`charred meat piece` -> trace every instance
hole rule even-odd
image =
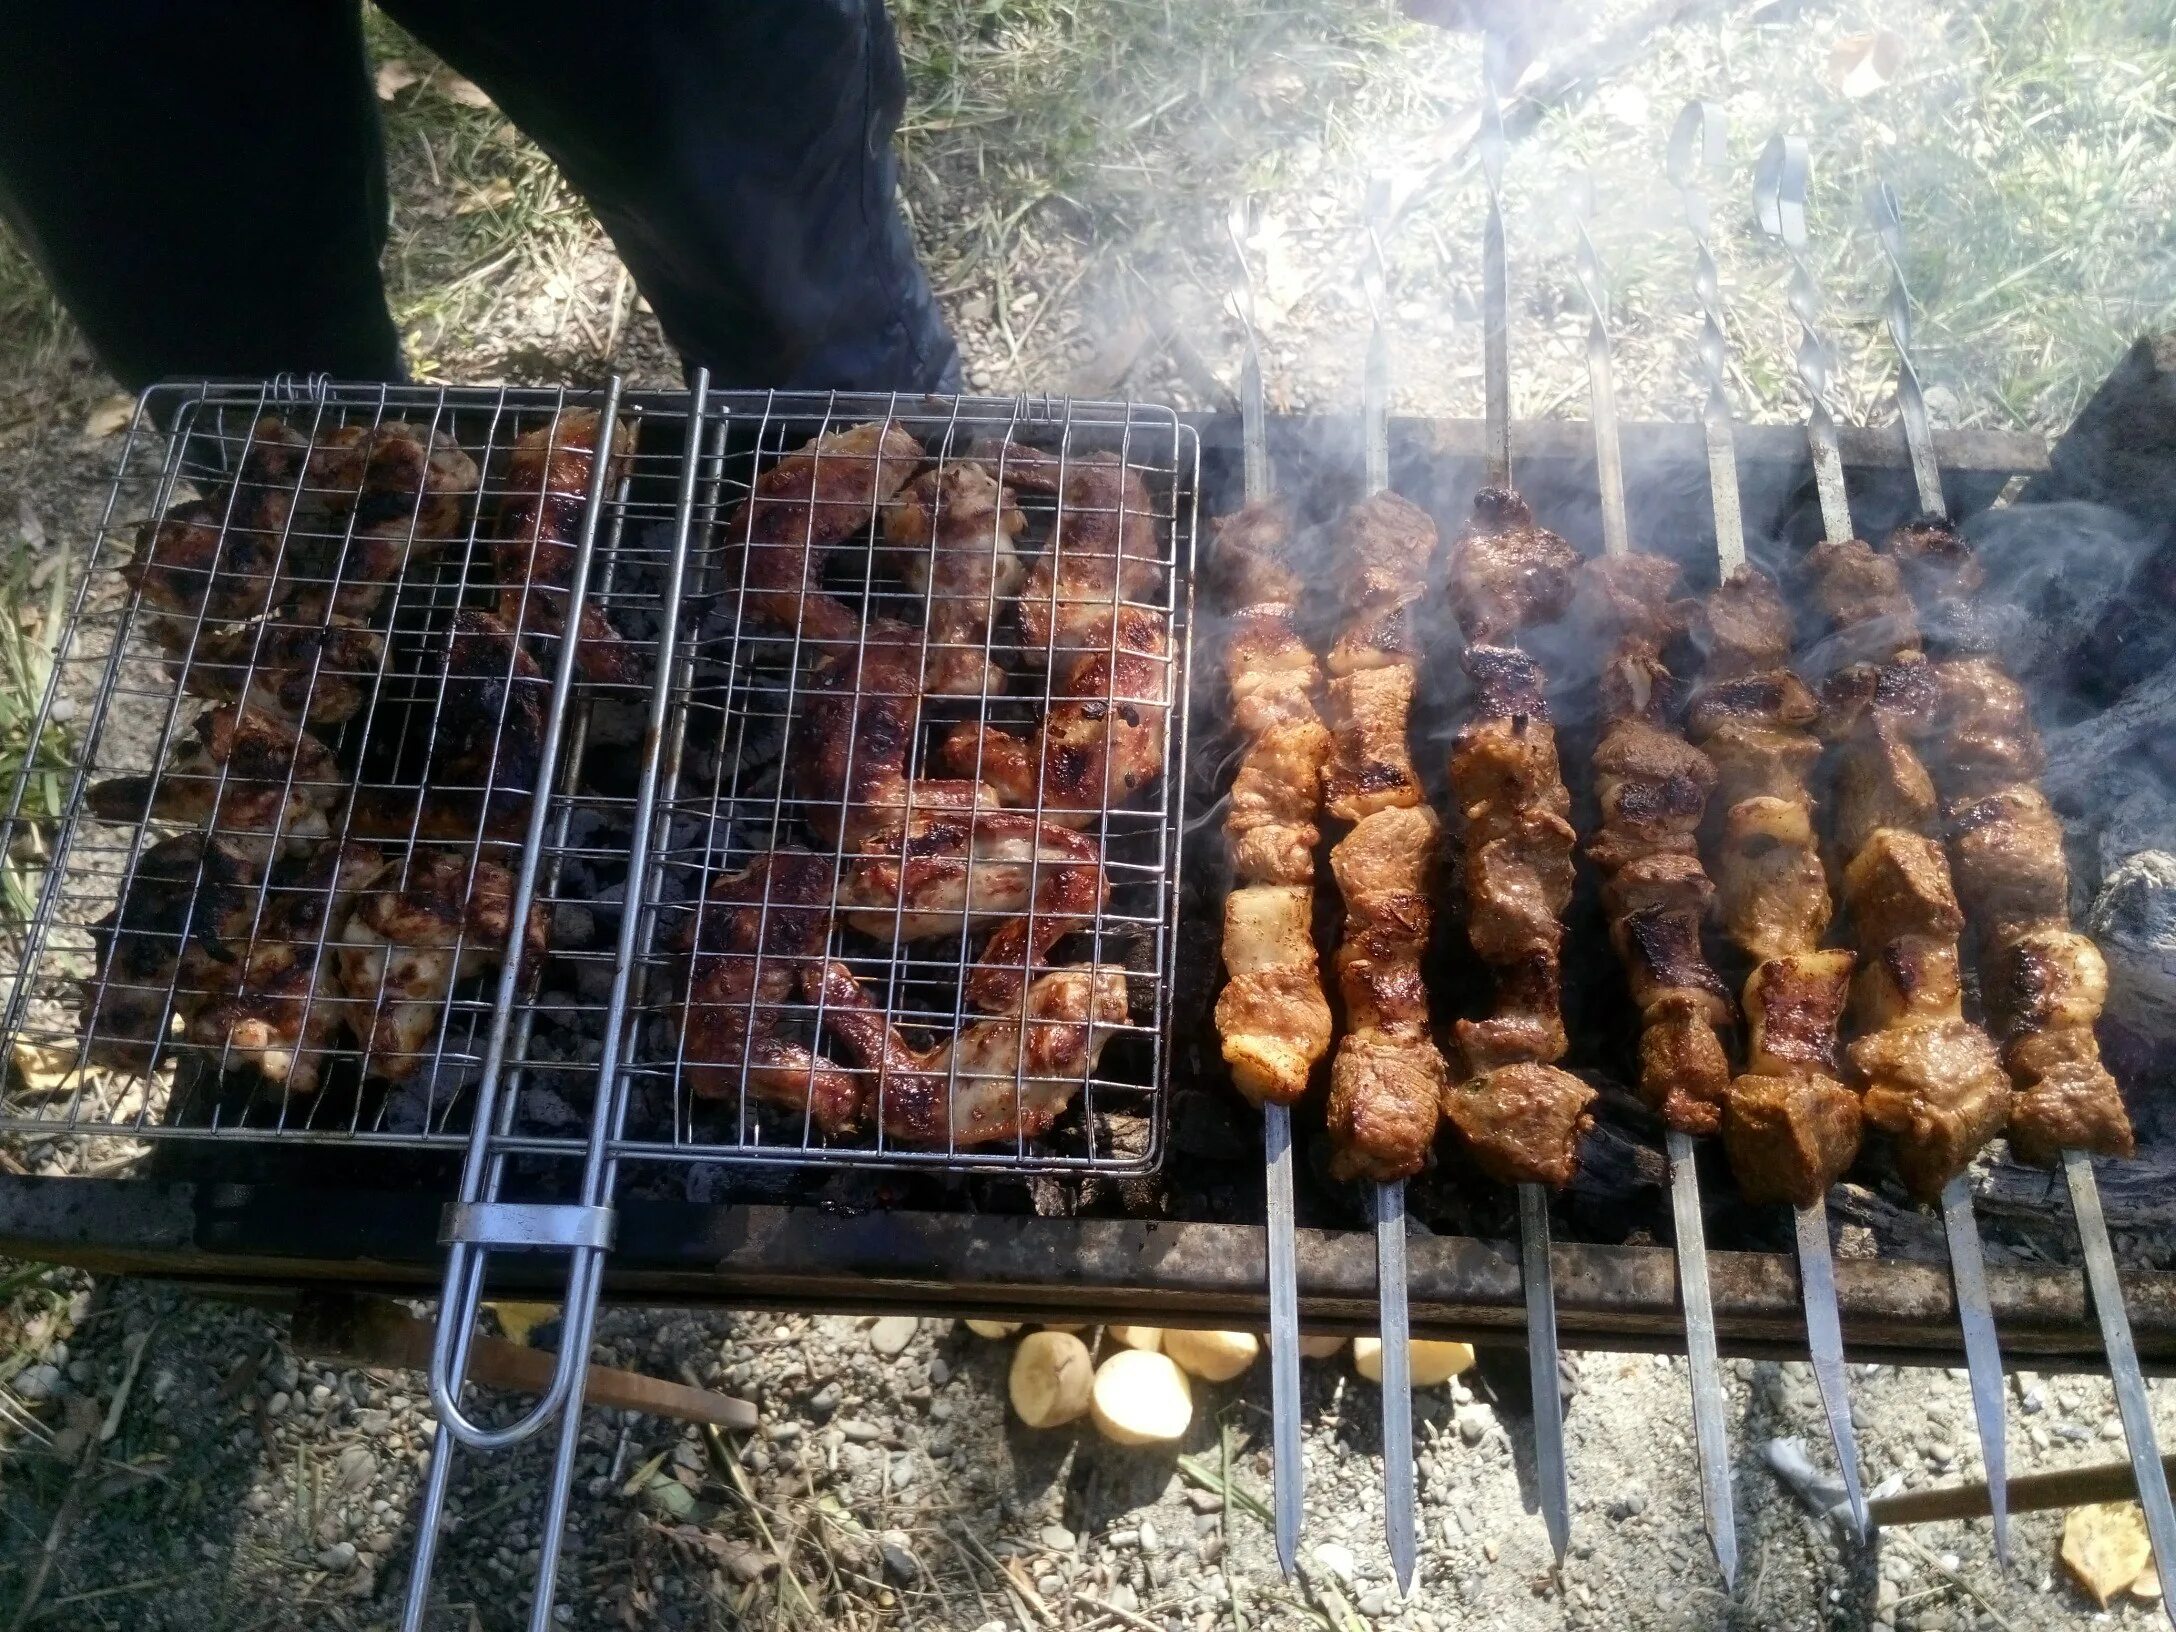
[[[1426,1034],[1403,1031],[1352,1031],[1339,1043],[1332,1067],[1325,1122],[1334,1146],[1330,1172],[1339,1179],[1382,1183],[1408,1177],[1421,1169],[1434,1138],[1449,1077],[1444,1059]]]
[[[1897,563],[1903,583],[1924,611],[1927,602],[1952,595],[1976,594],[1984,584],[1984,570],[1960,534],[1942,517],[1928,515],[1893,529],[1883,544],[1883,552]]]
[[[492,612],[465,608],[453,614],[445,644],[445,679],[435,714],[428,782],[432,798],[507,818],[526,813],[540,785],[550,686],[537,662],[523,649],[512,628]]]
[[[946,1040],[923,1049],[910,1044],[869,1000],[845,964],[827,963],[819,981],[825,1029],[862,1071],[861,1091],[888,1139],[910,1145],[954,1149],[1032,1140],[1047,1133],[1086,1086],[1110,1037],[1130,1020],[1125,973],[1110,966],[1077,966],[1052,970],[1027,987],[1013,1015],[974,1022]]]
[[[122,1068],[149,1070],[180,1025],[186,1025],[211,998],[231,988],[258,904],[259,865],[244,849],[196,831],[168,838],[144,850],[136,859],[115,907],[89,927],[96,952],[96,974],[83,985],[83,1025],[89,1059]]]
[[[1662,556],[1636,551],[1585,561],[1574,593],[1579,615],[1611,633],[1620,645],[1627,643],[1659,649],[1692,631],[1700,617],[1697,603],[1676,598],[1682,575],[1676,563]]]
[[[1089,928],[1109,898],[1098,844],[1064,827],[1010,811],[917,812],[905,823],[872,834],[846,862],[837,900],[851,928],[890,943],[960,935],[968,926],[994,917],[1003,920],[966,971],[964,990],[969,1002],[990,1013],[1012,1010],[1030,973],[1046,964],[1052,948],[1067,935]]]
[[[1806,733],[1821,719],[1821,705],[1811,690],[1789,669],[1775,669],[1743,675],[1701,686],[1689,703],[1686,724],[1689,735],[1704,740],[1734,725],[1781,732]]]
[[[1996,950],[2030,929],[2068,924],[2069,878],[2060,820],[2036,787],[2023,782],[1950,808],[1951,852],[1959,893],[1973,904],[1983,948]]]
[[[1580,559],[1577,551],[1559,536],[1538,525],[1524,499],[1506,489],[1484,489],[1476,495],[1471,521],[1453,544],[1448,565],[1452,608],[1469,642],[1485,644],[1511,639],[1522,628],[1547,623],[1561,616],[1570,603]]]
[[[244,1064],[287,1093],[307,1095],[317,1091],[327,1059],[343,1044],[354,1013],[327,947],[338,942],[359,892],[378,876],[384,859],[374,845],[325,845],[315,856],[277,868],[265,887],[263,905],[237,963],[232,987],[199,1011],[188,1026],[189,1042],[211,1054],[221,1069]]]
[[[916,592],[927,600],[928,662],[926,690],[941,695],[984,696],[1003,691],[1006,675],[988,656],[999,599],[1016,593],[1024,574],[1013,543],[1025,525],[1025,516],[986,468],[970,460],[928,470],[909,483],[882,510],[886,555]]]
[[[1569,813],[1569,794],[1563,785],[1554,732],[1546,723],[1532,717],[1480,717],[1461,729],[1454,739],[1450,765],[1451,789],[1462,813],[1471,821],[1487,821],[1494,812],[1509,812],[1529,807],[1562,817]]]
[[[598,450],[600,415],[595,409],[564,410],[549,423],[521,433],[512,450],[499,503],[493,558],[500,583],[498,615],[526,639],[547,649],[567,631],[569,598]],[[641,679],[638,654],[598,608],[586,601],[576,610],[576,673],[592,684],[634,685]],[[624,477],[635,444],[631,427],[622,421],[613,426],[603,487],[608,496]]]
[[[993,786],[1006,804],[1036,811],[1043,819],[1075,826],[1090,825],[1104,812],[1126,807],[1161,777],[1166,740],[1171,663],[1168,624],[1162,613],[1127,606],[1118,612],[1116,647],[1072,654],[1033,738],[1023,738],[977,722],[963,723],[945,738],[942,765],[955,776]]]
[[[442,551],[461,531],[464,503],[478,490],[479,468],[448,434],[399,421],[332,427],[320,433],[309,457],[309,480],[326,495],[340,533],[326,559],[297,597],[308,617],[368,618],[410,567]]]
[[[1954,798],[1976,798],[2036,780],[2045,765],[2044,749],[2024,690],[1992,659],[1966,658],[1936,665],[1941,727],[1940,760],[1945,790]]]
[[[836,861],[796,849],[763,852],[743,871],[714,878],[697,913],[679,937],[679,949],[691,955],[686,990],[675,1019],[679,1037],[677,1070],[695,1098],[734,1101],[746,1093],[808,1120],[828,1136],[850,1131],[866,1119],[865,1089],[855,1074],[818,1054],[791,1033],[803,1013],[792,1005],[819,982],[831,931]]]
[[[385,862],[358,893],[355,910],[342,930],[334,954],[341,989],[356,1006],[353,1024],[365,1041],[364,1073],[395,1082],[411,1079],[434,1054],[458,985],[502,966],[513,928],[514,875],[498,863],[458,851],[421,849]],[[533,903],[519,942],[524,984],[539,972],[546,947],[545,918]]]
[[[765,471],[726,524],[726,540],[745,544],[747,607],[775,627],[821,642],[853,641],[861,620],[839,600],[815,587],[831,550],[878,519],[881,508],[899,493],[923,458],[921,443],[895,422],[871,422],[821,434]]]
[[[1151,593],[1161,576],[1160,523],[1142,477],[1117,454],[1055,455],[1008,443],[995,456],[999,479],[1018,488],[1057,495],[1058,512],[1047,547],[1029,570],[1017,611],[1028,653],[1110,649],[1121,605]]]
[[[88,799],[94,812],[107,821],[134,822],[155,818],[204,825],[233,846],[256,858],[260,871],[280,851],[304,851],[329,833],[327,813],[346,791],[346,781],[329,749],[308,731],[268,711],[229,704],[201,714],[158,775],[117,777],[92,786]]]
[[[360,713],[384,662],[384,639],[377,633],[340,618],[329,623],[294,621],[294,614],[276,613],[266,618],[203,634],[186,657],[173,664],[185,689],[193,695],[242,704],[249,710],[316,727],[338,725]]]

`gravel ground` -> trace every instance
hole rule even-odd
[[[1493,1404],[1487,1379],[1524,1365],[1507,1351],[1417,1401],[1422,1543],[1421,1590],[1401,1604],[1380,1542],[1377,1393],[1338,1358],[1306,1366],[1308,1502],[1301,1581],[1281,1583],[1266,1527],[1246,1503],[1266,1494],[1267,1368],[1198,1392],[1190,1479],[1170,1452],[1119,1450],[1086,1431],[1027,1432],[1003,1408],[1009,1348],[943,1318],[886,1321],[613,1312],[596,1358],[665,1376],[694,1375],[759,1402],[763,1427],[734,1446],[740,1471],[726,1483],[695,1430],[612,1410],[587,1413],[557,1621],[578,1628],[780,1625],[1279,1627],[1767,1627],[2022,1628],[2078,1625],[2092,1611],[2055,1567],[2056,1515],[2019,1519],[2016,1574],[2000,1577],[1984,1526],[1938,1525],[1887,1536],[1872,1553],[1842,1548],[1759,1464],[1767,1437],[1814,1430],[1819,1412],[1807,1367],[1735,1361],[1727,1368],[1744,1565],[1738,1595],[1726,1600],[1705,1547],[1680,1362],[1603,1353],[1578,1356],[1567,1431],[1575,1506],[1573,1555],[1556,1578],[1532,1499],[1530,1422]],[[398,1614],[429,1421],[418,1377],[299,1364],[282,1346],[282,1320],[143,1284],[117,1281],[79,1298],[70,1332],[13,1382],[54,1432],[50,1446],[18,1440],[0,1507],[9,1540],[0,1607],[16,1596],[45,1539],[58,1539],[40,1624],[153,1628],[387,1626]],[[431,1626],[457,1629],[522,1625],[546,1458],[529,1448],[457,1468]],[[1918,1485],[1970,1475],[1978,1464],[1962,1375],[1868,1366],[1852,1377],[1869,1480]],[[2015,1377],[2012,1459],[2017,1471],[2078,1465],[2121,1453],[2111,1399],[2101,1381]],[[77,1484],[68,1473],[126,1375],[133,1383],[99,1471]],[[2112,1617],[2150,1625],[2159,1607],[2131,1600]]]

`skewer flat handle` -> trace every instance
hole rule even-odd
[[[1522,1275],[1525,1287],[1530,1375],[1535,1431],[1537,1480],[1542,1516],[1558,1563],[1568,1554],[1569,1506],[1563,1427],[1560,1356],[1555,1307],[1548,1190],[1540,1184],[1519,1185]]]
[[[1710,1540],[1727,1586],[1734,1586],[1738,1560],[1730,1460],[1694,1143],[1689,1135],[1672,1129],[1665,1135],[1671,1174],[1671,1194],[1704,1511]]]
[[[1292,1130],[1289,1107],[1273,1104],[1264,1108],[1264,1137],[1273,1422],[1273,1510],[1275,1538],[1281,1568],[1288,1580],[1295,1574],[1304,1500],[1304,1472],[1300,1440],[1300,1365],[1296,1276],[1296,1225],[1293,1186]]]
[[[1375,1192],[1382,1403],[1386,1538],[1394,1573],[1402,1594],[1410,1596],[1417,1576],[1415,1501],[1416,1478],[1412,1446],[1411,1397],[1404,1182],[1380,1184]]]
[[[1868,1534],[1867,1506],[1850,1410],[1825,1198],[1794,1210],[1800,1263],[1802,1299],[1812,1366],[1843,1479],[1851,1520],[1862,1543]]]

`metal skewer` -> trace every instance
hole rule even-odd
[[[1693,1411],[1707,1531],[1726,1586],[1735,1586],[1737,1547],[1728,1445],[1694,1143],[1690,1135],[1673,1127],[1666,1131],[1677,1261],[1684,1311]],[[1594,202],[1591,178],[1582,178],[1575,194],[1575,222],[1579,243],[1576,273],[1591,310],[1587,349],[1605,552],[1620,557],[1631,550],[1611,352],[1608,291],[1602,263],[1587,228]]]
[[[1694,290],[1703,317],[1699,353],[1707,389],[1703,406],[1719,572],[1725,581],[1747,561],[1736,470],[1735,438],[1728,397],[1728,343],[1703,180],[1724,166],[1725,126],[1720,108],[1697,100],[1686,107],[1672,133],[1668,155],[1669,177],[1680,192],[1686,223],[1696,243]],[[1796,1211],[1795,1227],[1800,1260],[1801,1295],[1812,1363],[1857,1535],[1866,1535],[1866,1503],[1850,1416],[1824,1199]],[[1837,497],[1842,497],[1840,456],[1835,465]]]
[[[1569,1547],[1569,1506],[1547,1189],[1537,1183],[1519,1185],[1522,1277],[1526,1301],[1530,1376],[1535,1428],[1537,1481],[1543,1519],[1557,1560],[1561,1565]],[[1488,199],[1483,250],[1484,393],[1486,485],[1507,490],[1512,486],[1509,421],[1508,286],[1502,183],[1507,151],[1497,87],[1497,44],[1484,47],[1482,112],[1478,149]]]
[[[1986,1281],[1984,1251],[1973,1211],[1968,1177],[1960,1173],[1943,1188],[1941,1206],[1966,1353],[1977,1429],[1989,1484],[1993,1538],[1998,1559],[2006,1568],[2010,1560],[2008,1523],[2003,1371]],[[1901,217],[1895,193],[1884,180],[1869,192],[1868,206],[1891,276],[1886,315],[1899,362],[1897,398],[1920,508],[1927,516],[1948,516],[1937,458],[1912,342],[1911,294],[1904,267]]]
[[[1272,1391],[1274,1532],[1280,1565],[1287,1580],[1295,1574],[1304,1497],[1304,1475],[1300,1438],[1300,1384],[1296,1274],[1296,1235],[1290,1107],[1270,1102],[1263,1106],[1266,1207],[1266,1237]],[[1226,219],[1239,270],[1232,294],[1244,335],[1240,382],[1245,496],[1249,503],[1270,497],[1273,487],[1266,438],[1264,393],[1246,242],[1254,227],[1252,199],[1235,200]]]
[[[1400,1593],[1410,1596],[1417,1577],[1416,1482],[1412,1438],[1405,1206],[1403,1180],[1378,1185],[1374,1195],[1382,1372],[1381,1384],[1387,1546]],[[1369,182],[1363,215],[1368,247],[1362,270],[1362,285],[1371,320],[1362,383],[1365,488],[1368,496],[1388,489],[1388,335],[1385,321],[1387,274],[1382,235],[1389,208],[1389,182],[1379,176]]]
[[[1808,438],[1825,538],[1833,542],[1849,541],[1854,534],[1841,460],[1837,423],[1829,402],[1830,352],[1819,328],[1819,289],[1805,256],[1804,204],[1810,161],[1804,142],[1780,135],[1769,142],[1757,161],[1754,185],[1756,216],[1762,231],[1782,243],[1792,267],[1787,296],[1801,335],[1794,359],[1808,402]],[[1853,1527],[1862,1542],[1869,1532],[1860,1463],[1851,1418],[1824,1198],[1796,1211],[1796,1230],[1810,1352],[1819,1392],[1842,1473]]]

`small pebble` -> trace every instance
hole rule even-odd
[[[898,1356],[910,1345],[919,1327],[919,1320],[910,1316],[883,1317],[874,1323],[869,1332],[869,1346],[878,1355],[888,1357]]]
[[[1139,1525],[1138,1542],[1140,1550],[1145,1554],[1158,1554],[1162,1549],[1162,1539],[1152,1523],[1145,1520]]]
[[[1361,1614],[1374,1618],[1384,1615],[1390,1609],[1390,1594],[1384,1589],[1379,1587],[1370,1589],[1359,1596],[1356,1606]]]
[[[1357,1559],[1352,1549],[1340,1543],[1326,1542],[1315,1545],[1312,1555],[1319,1566],[1343,1582],[1351,1583],[1357,1569]]]
[[[1058,1524],[1042,1526],[1038,1536],[1043,1546],[1055,1552],[1071,1552],[1076,1545],[1076,1537],[1068,1528]]]
[[[316,1561],[322,1568],[335,1571],[344,1571],[353,1567],[359,1554],[355,1543],[342,1541],[324,1549],[316,1554]]]
[[[1222,1512],[1225,1505],[1224,1498],[1216,1492],[1189,1487],[1186,1493],[1186,1501],[1199,1514],[1216,1514]]]

